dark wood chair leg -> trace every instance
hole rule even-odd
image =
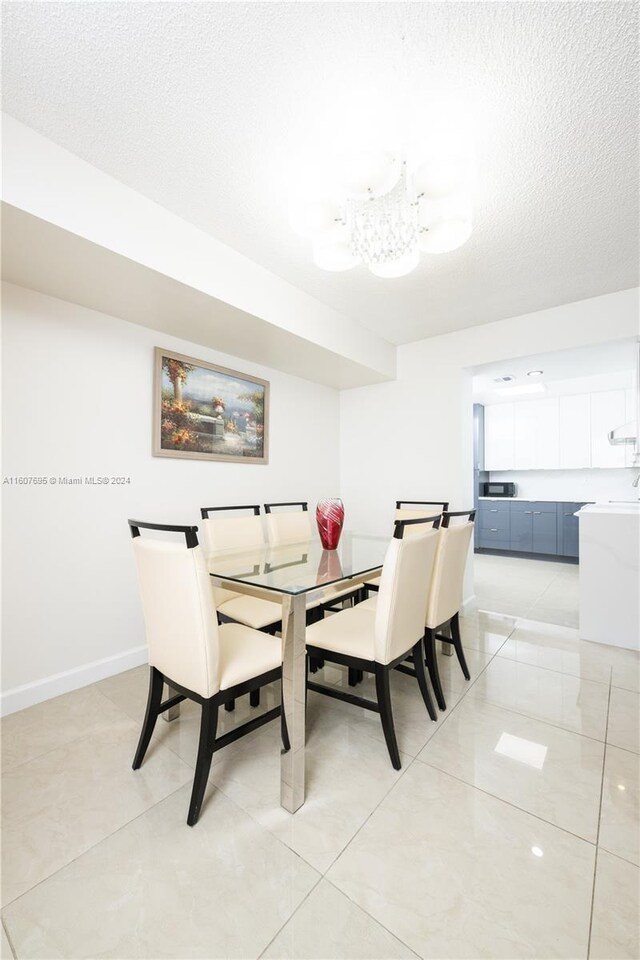
[[[150,673],[147,706],[139,741],[132,766],[134,770],[138,769],[142,763],[155,727],[162,700],[164,677],[155,667],[150,667]]]
[[[316,658],[310,657],[308,667],[310,673],[314,674],[318,671],[319,667],[319,662]]]
[[[413,648],[413,661],[418,683],[422,697],[429,715],[433,721],[437,721],[437,715],[429,691],[426,676],[422,641],[418,641]]]
[[[235,709],[235,700],[233,699],[228,701],[227,701],[224,706],[225,711],[228,712],[233,712]]]
[[[188,826],[194,826],[198,820],[207,784],[217,727],[218,707],[212,705],[210,699],[202,704],[199,744],[191,800],[187,820]]]
[[[457,612],[451,620],[451,634],[455,651],[464,676],[467,681],[470,680],[470,674],[462,646],[459,624],[459,615]]]
[[[446,710],[446,703],[440,679],[435,644],[435,631],[427,627],[424,637],[425,657],[431,681],[439,708],[443,711]]]
[[[250,692],[249,697],[251,707],[258,707],[260,704],[260,690],[259,688]]]
[[[395,733],[390,693],[389,668],[380,664],[376,664],[376,671],[375,675],[377,700],[380,711],[382,726],[392,765],[397,770],[401,769],[401,763]]]
[[[348,670],[348,686],[352,687],[356,686],[358,682],[358,672],[355,668],[349,667]]]

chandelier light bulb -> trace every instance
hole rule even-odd
[[[361,260],[352,251],[347,232],[343,229],[336,229],[328,236],[317,242],[314,248],[314,263],[321,269],[332,272],[340,272],[348,270],[359,264]]]
[[[347,195],[356,199],[365,199],[369,196],[379,196],[389,191],[393,186],[398,177],[399,171],[398,165],[391,154],[381,151],[363,151],[356,153],[348,154],[341,159],[339,166],[338,180],[342,189]]]
[[[468,178],[468,164],[462,157],[451,157],[442,156],[430,158],[420,165],[414,173],[413,182],[417,194],[430,198],[437,199],[445,197],[460,190],[465,185]]]
[[[426,231],[420,233],[418,241],[420,249],[426,253],[437,254],[453,251],[464,244],[471,237],[472,225],[470,218],[457,217],[449,219],[443,219],[433,222]]]
[[[290,222],[294,231],[301,236],[315,238],[335,228],[337,222],[341,221],[341,212],[338,206],[325,200],[313,200],[292,205],[290,212]]]
[[[416,246],[394,261],[371,264],[369,267],[370,272],[374,275],[381,278],[388,279],[398,278],[406,275],[413,271],[419,264],[419,251]]]

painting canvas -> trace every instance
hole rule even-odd
[[[154,437],[153,454],[159,456],[259,463],[268,463],[268,421],[269,385],[266,381],[160,348],[155,349]]]

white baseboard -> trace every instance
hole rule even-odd
[[[5,716],[34,705],[91,684],[148,662],[148,653],[146,644],[113,656],[101,659],[6,691],[0,694],[0,715]]]

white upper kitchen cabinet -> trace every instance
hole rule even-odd
[[[617,446],[609,444],[608,433],[626,422],[625,389],[615,389],[591,394],[591,467],[607,468],[624,467],[626,462],[626,451],[625,446]]]
[[[536,417],[537,401],[520,401],[514,404],[514,457],[510,468],[519,470],[536,469]]]
[[[559,464],[561,469],[572,469],[587,468],[591,466],[591,398],[589,393],[559,397]]]
[[[535,402],[535,426],[534,430],[535,452],[535,469],[557,469],[560,465],[559,401],[558,396],[539,400]]]
[[[497,471],[514,469],[514,442],[515,438],[514,421],[514,403],[504,403],[486,406],[484,411],[485,425],[485,452],[484,469],[488,471]]]
[[[535,469],[555,469],[559,467],[559,421],[558,398],[546,398],[541,400],[521,401],[514,404],[514,460],[511,468],[518,470]]]
[[[611,445],[608,439],[609,432],[635,419],[635,396],[631,390],[615,389],[588,394],[568,395],[485,406],[485,469],[489,471],[525,470],[576,469],[594,467],[613,468],[632,466],[633,446]]]

